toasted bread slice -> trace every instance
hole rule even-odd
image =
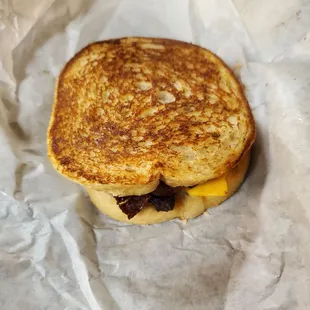
[[[55,168],[68,178],[89,188],[120,196],[145,194],[154,190],[158,184],[160,179],[170,186],[192,186],[220,176],[235,166],[244,153],[250,148],[255,138],[255,127],[253,118],[241,86],[229,68],[216,56],[206,49],[190,44],[173,40],[149,38],[124,38],[93,43],[83,49],[69,61],[60,74],[56,85],[54,106],[48,133],[48,155]]]

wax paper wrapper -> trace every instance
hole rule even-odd
[[[310,115],[310,2],[305,0],[107,0],[103,1],[47,0],[1,0],[0,5],[0,268],[0,310],[119,309],[178,309],[273,310],[310,309]],[[257,140],[254,147],[252,164],[246,181],[238,192],[221,206],[186,224],[177,220],[158,225],[134,226],[115,222],[98,213],[80,187],[57,174],[47,159],[46,148],[46,133],[52,106],[55,80],[65,62],[84,46],[93,41],[130,35],[172,38],[195,43],[210,49],[224,59],[243,82],[257,125]]]

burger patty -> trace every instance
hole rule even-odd
[[[164,211],[172,211],[175,205],[175,201],[176,189],[171,187],[167,185],[163,182],[160,182],[157,188],[151,193],[139,196],[135,196],[115,197],[118,204],[123,213],[127,215],[128,219],[132,218],[137,214],[149,203],[159,212]]]

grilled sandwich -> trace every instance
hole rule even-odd
[[[231,196],[242,183],[249,164],[251,147],[255,139],[255,123],[241,85],[232,72],[217,56],[202,47],[176,40],[132,37],[92,43],[75,55],[64,67],[57,81],[52,114],[47,137],[48,155],[55,169],[66,177],[84,186],[94,204],[104,213],[117,220],[137,224],[149,224],[162,222],[175,218],[187,219],[196,217],[210,207],[216,206]]]

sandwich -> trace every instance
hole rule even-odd
[[[63,67],[56,84],[53,109],[47,136],[48,156],[55,169],[67,178],[84,186],[92,201],[99,210],[115,220],[136,224],[151,224],[163,222],[176,218],[189,219],[199,216],[209,208],[218,205],[233,195],[242,183],[249,165],[251,148],[255,138],[255,123],[241,84],[221,59],[207,49],[188,43],[166,39],[130,37],[92,43],[81,50]]]

